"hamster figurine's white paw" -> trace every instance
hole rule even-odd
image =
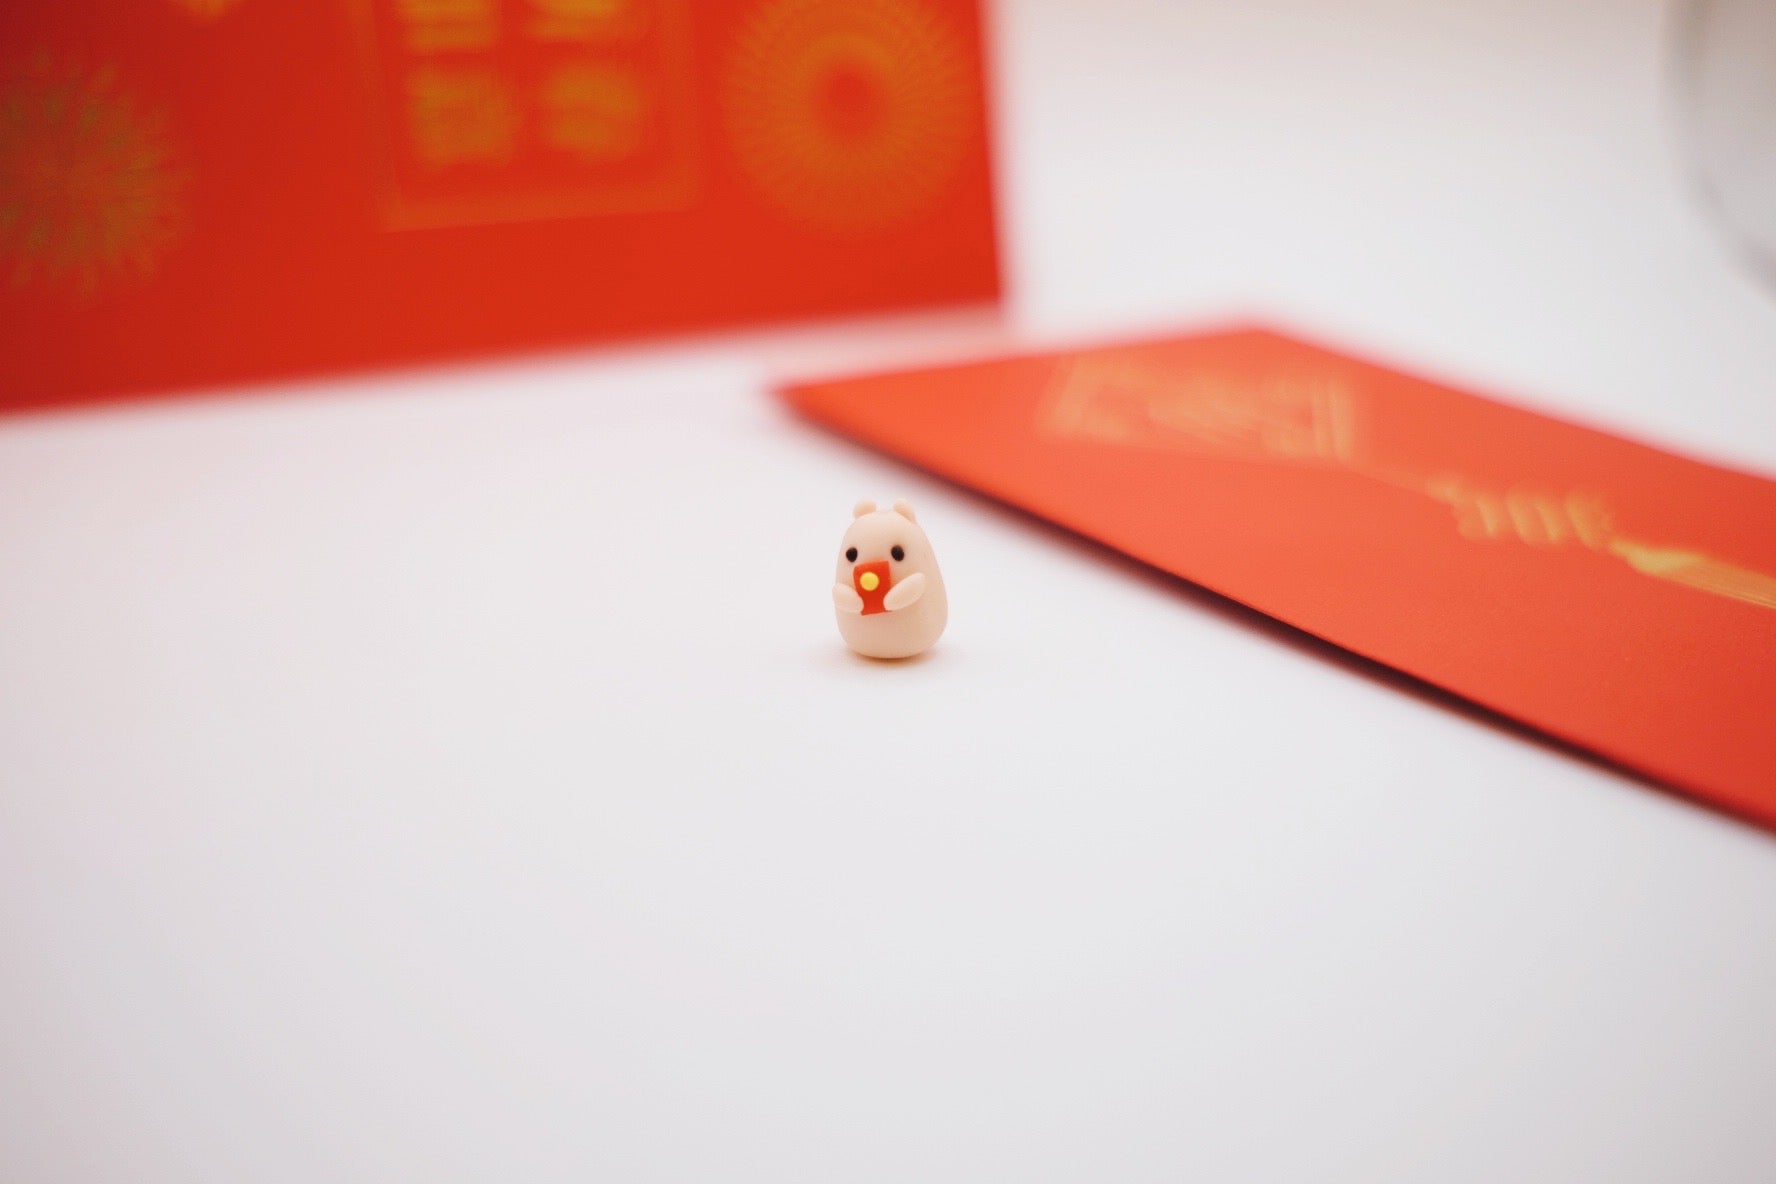
[[[836,608],[842,612],[852,614],[862,614],[864,603],[861,597],[853,587],[847,584],[834,583],[832,590],[832,595]]]
[[[924,573],[915,573],[895,583],[884,598],[883,605],[889,611],[904,609],[916,603],[924,593],[926,585],[926,577]]]

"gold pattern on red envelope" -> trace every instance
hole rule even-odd
[[[1315,635],[1776,829],[1776,518],[1776,481],[1712,466],[1263,330],[1242,330],[1025,356],[805,385],[786,392],[797,409],[836,429]]]
[[[406,50],[418,55],[467,50],[484,50],[492,47],[498,36],[498,11],[495,0],[397,0],[396,9],[399,14]]]
[[[1461,535],[1477,541],[1513,541],[1539,547],[1580,546],[1618,558],[1639,574],[1776,611],[1776,577],[1683,546],[1654,544],[1620,533],[1605,501],[1599,494],[1580,492],[1556,493],[1519,488],[1502,491],[1481,489],[1454,475],[1425,480],[1422,491],[1452,506]]]
[[[1511,541],[1535,547],[1579,546],[1619,558],[1640,574],[1761,607],[1776,609],[1776,578],[1682,546],[1653,544],[1621,532],[1600,494],[1525,488],[1486,489],[1455,473],[1422,474],[1401,463],[1388,462],[1358,444],[1358,425],[1376,412],[1364,408],[1361,391],[1335,375],[1290,369],[1258,376],[1210,371],[1175,372],[1146,363],[1140,356],[1103,353],[1061,365],[1038,416],[1041,428],[1059,435],[1107,444],[1180,449],[1276,463],[1321,463],[1435,499],[1452,507],[1455,527],[1464,538],[1487,542]]]
[[[0,79],[0,258],[14,284],[45,282],[87,294],[118,279],[148,274],[181,233],[185,178],[175,161],[164,116],[122,89],[112,71],[59,66],[40,56],[27,67]]]
[[[979,0],[819,0],[831,18],[822,26],[803,3],[783,30],[838,29],[812,59],[805,40],[748,41],[780,0],[234,0],[0,0],[0,412],[267,378],[862,311],[992,300],[999,293]],[[760,190],[730,138],[728,68],[738,48],[797,46],[824,70],[822,87],[839,121],[808,168],[816,180],[865,162],[864,181],[810,185],[792,214]],[[906,190],[870,183],[871,152],[917,144]],[[921,94],[944,116],[935,127],[903,100]],[[856,203],[823,216],[822,201]],[[914,14],[896,35],[892,13]],[[27,69],[36,52],[55,68]]]
[[[543,99],[545,135],[553,146],[588,160],[620,159],[637,151],[646,132],[647,101],[645,84],[627,66],[598,63],[569,63],[558,68],[546,81]]]
[[[498,74],[485,68],[428,66],[415,70],[409,78],[407,120],[414,153],[428,165],[445,166],[466,162],[499,162],[509,159],[514,149],[519,122],[516,99],[509,84]]]
[[[220,17],[241,2],[241,0],[172,0],[181,8],[201,20],[213,20]]]
[[[941,195],[968,146],[971,78],[966,53],[938,14],[918,0],[766,0],[739,33],[726,66],[723,95],[730,140],[746,176],[769,203],[795,219],[828,229],[872,227],[909,217],[929,207]]]
[[[1144,362],[1140,357],[1109,354],[1085,358],[1060,368],[1042,409],[1042,425],[1057,434],[1107,443],[1143,445],[1266,459],[1344,463],[1350,461],[1354,428],[1353,397],[1335,377],[1283,372],[1255,381],[1245,376],[1203,372],[1178,375]]]
[[[688,201],[691,192],[694,150],[688,31],[682,0],[359,0],[362,27],[373,49],[374,82],[382,97],[387,163],[386,218],[395,227],[466,225],[672,208]]]
[[[596,42],[635,38],[645,33],[652,8],[642,0],[533,0],[534,13],[529,23],[529,35],[541,41]]]

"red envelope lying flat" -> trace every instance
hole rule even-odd
[[[793,406],[823,424],[1192,581],[1761,824],[1776,829],[1776,482],[1706,465],[1257,330],[802,385],[785,392]]]

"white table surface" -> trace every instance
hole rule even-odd
[[[1161,579],[793,422],[761,396],[772,376],[1253,313],[1484,389],[1765,472],[1776,472],[1776,302],[1731,263],[1684,193],[1663,95],[1663,11],[1653,4],[1174,4],[1007,0],[996,7],[1010,316],[929,315],[265,389],[246,399],[186,401],[0,422],[0,1176],[10,1181],[884,1181],[1771,1181],[1776,1165],[1776,840],[1378,679]],[[854,499],[901,494],[922,511],[951,586],[951,630],[930,660],[887,669],[848,658],[829,617],[830,556]]]

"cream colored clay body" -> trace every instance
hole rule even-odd
[[[929,541],[907,502],[899,500],[889,509],[877,510],[871,501],[860,502],[840,545],[832,593],[839,630],[847,645],[861,655],[884,659],[906,658],[922,653],[936,642],[947,623],[947,599],[943,580]]]

